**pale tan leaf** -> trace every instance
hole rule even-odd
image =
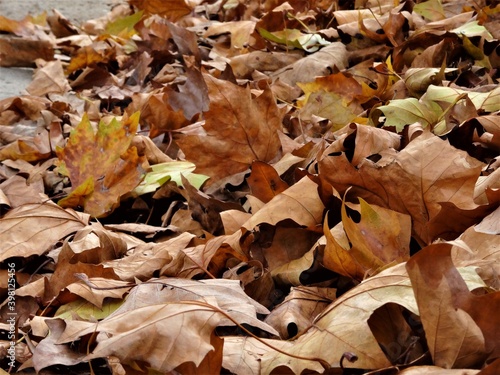
[[[334,42],[320,50],[301,59],[292,64],[281,69],[273,73],[271,77],[278,78],[285,83],[292,86],[299,82],[308,82],[313,81],[316,76],[321,76],[328,75],[335,67],[341,70],[347,67],[347,51],[345,45],[339,42]]]
[[[291,219],[300,225],[313,228],[321,224],[324,207],[318,193],[318,186],[310,178],[305,177],[281,193],[277,195],[249,219],[243,226],[250,230],[260,223],[267,223],[275,225],[280,221],[287,219]]]
[[[251,337],[232,336],[224,338],[223,367],[236,374],[261,375],[261,365],[260,358],[271,349],[265,344],[267,343],[286,351],[292,344],[289,341],[265,339],[261,341]]]
[[[298,287],[292,287],[290,292],[282,303],[275,307],[271,313],[264,321],[271,325],[279,332],[282,339],[289,339],[301,334],[309,328],[314,318],[320,313],[332,302],[336,299],[336,289],[332,288],[307,287],[302,286]]]
[[[61,94],[70,91],[71,88],[64,74],[64,73],[61,61],[57,60],[48,62],[46,65],[36,71],[34,75],[34,79],[26,89],[32,96],[43,96],[50,93],[56,93]]]
[[[70,209],[64,209],[50,202],[42,204],[30,204],[21,206],[7,213],[4,217],[0,219],[0,242],[2,245],[2,250],[0,250],[0,260],[4,260],[10,257],[19,256],[27,257],[33,255],[41,255],[50,249],[56,242],[70,234],[84,227],[88,224],[89,218],[87,214],[78,213]]]

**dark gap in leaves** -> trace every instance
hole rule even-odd
[[[367,159],[375,163],[376,163],[383,157],[379,154],[373,154],[366,157],[366,159]]]
[[[414,237],[411,237],[410,242],[410,255],[414,255],[415,254],[422,248],[418,242]]]
[[[296,336],[298,332],[298,329],[297,324],[292,322],[293,323],[289,323],[287,326],[288,337],[292,338]]]
[[[352,219],[355,223],[359,223],[361,219],[361,216],[359,212],[350,208],[347,206],[345,206],[348,217]]]

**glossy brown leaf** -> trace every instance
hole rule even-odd
[[[252,194],[265,203],[269,202],[275,196],[288,188],[288,185],[279,176],[274,168],[263,162],[256,161],[251,164],[251,175],[246,179],[251,189]]]

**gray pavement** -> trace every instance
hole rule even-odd
[[[113,4],[119,2],[115,0],[15,0],[0,0],[0,15],[13,19],[20,20],[29,14],[36,15],[43,13],[43,11],[50,13],[52,9],[56,9],[67,18],[76,25],[87,20],[97,18],[106,14],[111,8]],[[26,86],[30,83],[33,73],[32,69],[20,68],[4,68],[0,67],[0,100],[9,97],[18,95],[23,93]]]

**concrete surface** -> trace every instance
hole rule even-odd
[[[106,14],[117,0],[14,0],[0,0],[0,15],[11,19],[20,20],[29,14],[34,15],[40,14],[44,11],[50,13],[52,9],[56,9],[76,25],[86,20],[98,18]],[[32,76],[32,70],[23,68],[4,68],[0,67],[0,100],[5,98],[22,94],[25,87],[30,83]]]

